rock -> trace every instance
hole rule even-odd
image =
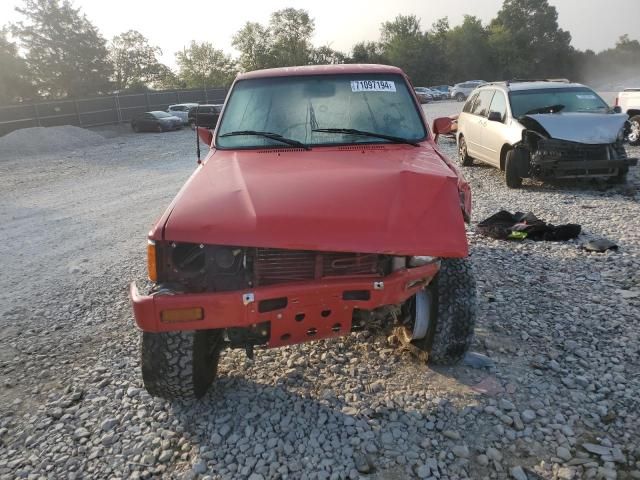
[[[192,471],[196,474],[202,475],[203,474],[208,470],[207,464],[205,461],[201,460],[195,463],[194,463],[192,467]]]
[[[606,447],[599,445],[588,443],[584,443],[583,445],[582,443],[582,448],[591,453],[593,453],[599,455],[610,455],[612,450],[608,447]]]
[[[168,461],[172,459],[174,453],[170,450],[163,450],[158,457],[158,461],[162,463],[168,462]]]
[[[453,440],[458,440],[461,438],[459,433],[455,431],[449,430],[444,430],[442,433],[444,436]]]
[[[361,453],[355,453],[353,457],[354,464],[356,468],[359,473],[367,474],[372,472],[372,464],[367,456]]]
[[[486,454],[488,458],[497,462],[501,462],[503,458],[503,456],[501,452],[494,448],[490,447],[486,449]]]
[[[490,358],[485,355],[475,352],[467,352],[463,359],[463,364],[477,369],[482,368],[491,368],[495,367],[495,363]]]
[[[521,466],[516,466],[512,468],[511,467],[510,473],[513,479],[518,480],[528,480],[528,478]]]
[[[487,466],[489,463],[489,459],[487,455],[481,454],[476,457],[476,459],[477,463],[482,466]]]
[[[567,461],[571,460],[572,456],[570,452],[567,448],[560,446],[556,449],[556,455],[561,459],[565,461]]]
[[[90,436],[90,433],[86,428],[80,427],[74,431],[74,438],[78,439],[85,438]]]
[[[429,466],[427,465],[420,465],[416,470],[416,474],[419,478],[424,479],[428,478],[431,474],[431,470]]]
[[[500,399],[499,403],[499,407],[503,410],[506,410],[510,411],[515,410],[515,406],[512,402],[508,400],[503,398],[504,399]]]
[[[101,425],[101,429],[106,432],[110,431],[111,430],[119,423],[117,419],[113,418],[108,418],[103,421]]]
[[[528,409],[526,410],[525,410],[521,413],[521,417],[522,421],[526,424],[530,423],[534,421],[536,417],[536,413],[532,410]]]
[[[470,454],[468,447],[465,445],[458,445],[453,447],[452,452],[453,452],[455,456],[462,458],[468,458]]]

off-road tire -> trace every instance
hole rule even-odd
[[[518,169],[515,158],[516,150],[512,149],[507,152],[505,162],[505,179],[507,187],[515,189],[521,188],[522,184],[522,179],[519,175]]]
[[[469,156],[467,147],[466,142],[463,135],[460,135],[458,139],[458,159],[459,163],[463,166],[473,166],[473,158]]]
[[[453,365],[461,361],[471,345],[475,324],[476,298],[476,286],[471,263],[469,259],[442,259],[439,273],[428,288],[432,289],[432,322],[424,338],[412,342],[418,349],[428,352],[428,361],[433,364],[446,365]]]
[[[182,331],[159,333],[142,332],[141,337],[141,364],[143,381],[146,389],[150,395],[164,398],[171,401],[187,401],[203,397],[216,377],[220,353],[223,343],[221,331],[217,330],[204,330],[200,331]]]
[[[635,146],[640,145],[640,115],[635,115],[629,119],[632,129],[637,129],[635,134],[630,132],[628,139],[630,145]]]

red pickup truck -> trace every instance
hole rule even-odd
[[[251,72],[236,77],[215,130],[208,133],[209,152],[149,233],[147,255],[151,289],[143,294],[133,282],[130,291],[135,319],[142,333],[141,360],[144,385],[151,394],[173,400],[203,396],[214,380],[221,352],[226,348],[243,348],[252,357],[254,347],[269,348],[338,336],[373,327],[396,336],[400,343],[434,362],[451,364],[460,360],[470,345],[474,327],[475,289],[465,232],[471,206],[470,188],[454,164],[438,150],[409,80],[399,68],[379,65],[335,65],[275,69]]]

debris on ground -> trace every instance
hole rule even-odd
[[[508,239],[515,240],[529,239],[537,241],[543,240],[548,241],[566,241],[577,237],[581,231],[581,226],[576,224],[566,224],[556,226],[539,219],[531,212],[527,213],[517,212],[513,214],[505,210],[502,210],[478,223],[477,227],[477,231],[481,234],[492,238],[504,240]]]
[[[599,238],[595,239],[589,240],[582,244],[582,248],[588,251],[594,252],[598,252],[602,253],[608,250],[618,250],[618,245],[611,241],[605,238]]]

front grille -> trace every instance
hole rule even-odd
[[[608,153],[609,145],[605,144],[595,145],[585,144],[565,141],[554,139],[544,139],[539,142],[538,147],[538,155],[542,157],[546,160],[577,161],[604,160],[608,158]]]
[[[385,275],[386,256],[374,254],[303,251],[279,249],[257,248],[254,257],[254,278],[256,286],[335,277],[369,275]]]

